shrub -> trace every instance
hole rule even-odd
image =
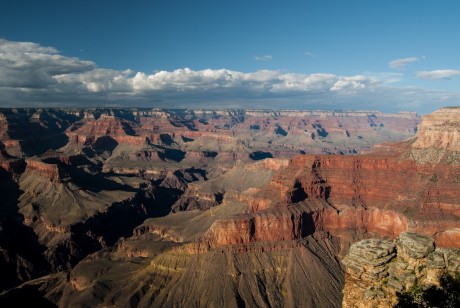
[[[449,308],[460,307],[460,275],[453,276],[444,272],[440,277],[440,286],[431,286],[423,288],[416,286],[409,292],[397,293],[398,299],[398,303],[395,307],[401,308],[424,307],[443,307]]]

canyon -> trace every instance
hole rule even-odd
[[[3,274],[0,281],[0,303],[19,303],[34,300],[42,305],[65,307],[106,306],[161,307],[165,306],[276,307],[339,307],[362,299],[351,291],[356,288],[351,284],[348,258],[357,248],[355,242],[379,237],[389,255],[394,254],[393,240],[414,232],[431,238],[437,249],[460,248],[460,108],[446,107],[422,118],[414,113],[386,114],[374,111],[210,110],[174,110],[133,108],[41,109],[0,109],[0,184],[2,188],[0,231],[0,266]]]

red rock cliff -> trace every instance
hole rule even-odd
[[[420,130],[413,145],[414,148],[435,148],[456,151],[460,151],[460,125],[459,121],[460,117],[460,107],[456,108],[453,107],[449,108],[442,108],[429,115],[424,116],[420,128]]]
[[[390,147],[384,147],[369,154],[354,156],[326,155],[301,155],[293,157],[286,168],[274,175],[269,185],[247,198],[250,214],[236,216],[231,219],[215,222],[210,229],[206,239],[212,246],[247,243],[254,241],[282,241],[295,239],[308,230],[325,230],[342,239],[346,243],[369,234],[395,238],[400,232],[410,230],[433,236],[438,246],[449,246],[460,247],[460,166],[457,162],[421,163],[408,155],[414,147],[420,146],[420,140],[427,140],[427,131],[432,131],[443,136],[444,140],[439,144],[428,144],[429,147],[448,147],[455,150],[458,143],[458,136],[455,129],[444,132],[443,127],[456,128],[460,120],[457,114],[459,109],[444,109],[428,117],[417,136],[418,142],[411,147],[409,142]],[[309,219],[301,220],[302,214]]]

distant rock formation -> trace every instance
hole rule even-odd
[[[412,150],[405,155],[420,164],[437,164],[441,162],[451,165],[456,165],[460,164],[460,124],[458,119],[460,118],[460,107],[447,107],[440,109],[429,115],[424,116],[417,137],[413,139]]]
[[[439,284],[440,275],[446,272],[451,275],[460,274],[460,250],[453,248],[435,248],[434,241],[431,237],[411,232],[402,232],[395,241],[379,239],[365,239],[353,244],[350,248],[349,252],[342,262],[345,267],[345,285],[343,291],[343,298],[342,307],[391,307],[398,303],[398,293],[410,291],[416,287],[420,288]]]
[[[428,115],[424,116],[416,139],[412,146],[413,148],[420,149],[426,149],[430,148],[441,149],[448,151],[455,151],[460,152],[460,125],[459,121],[460,115],[460,107],[445,107],[447,108],[442,108]]]
[[[62,148],[65,152],[74,153],[86,147],[90,147],[101,153],[105,151],[111,153],[119,145],[132,148],[130,154],[142,156],[144,152],[159,151],[160,147],[184,151],[188,164],[196,163],[205,155],[205,161],[233,162],[237,160],[258,160],[261,156],[253,153],[263,153],[264,157],[289,157],[294,154],[305,153],[322,153],[355,154],[370,147],[376,143],[403,140],[415,134],[421,117],[414,113],[386,114],[374,111],[355,111],[351,112],[335,111],[217,110],[178,110],[135,108],[102,108],[70,109],[30,108],[28,109],[0,109],[0,148],[17,157],[31,156]],[[164,159],[170,156],[163,149]]]
[[[460,165],[455,147],[458,137],[453,131],[442,138],[449,141],[437,144],[424,137],[434,124],[442,135],[442,126],[454,127],[460,118],[449,115],[453,109],[446,109],[422,124],[414,140],[420,117],[412,112],[389,115],[370,111],[177,110],[174,109],[54,109],[1,110],[0,125],[0,183],[11,190],[7,195],[8,215],[1,216],[0,248],[8,252],[0,258],[0,264],[8,274],[2,283],[3,289],[18,286],[0,297],[26,298],[31,294],[61,307],[74,306],[217,306],[222,307],[251,306],[340,307],[344,278],[340,259],[349,252],[349,270],[364,279],[384,279],[393,270],[404,277],[412,275],[410,267],[392,269],[394,259],[405,261],[440,252],[445,247],[460,245]],[[355,241],[376,237],[386,240],[370,240],[359,246],[349,246]],[[27,257],[22,241],[35,252],[34,258]],[[17,230],[24,232],[17,244],[12,239]],[[418,232],[420,236],[404,233],[394,242],[401,232]],[[24,130],[33,131],[30,142]],[[397,141],[380,145],[370,150],[375,143]]]

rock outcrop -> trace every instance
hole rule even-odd
[[[435,148],[450,151],[460,151],[460,127],[459,123],[460,113],[460,107],[449,107],[445,108],[442,108],[429,115],[424,116],[418,133],[414,143],[413,144],[413,148],[420,149]]]
[[[0,141],[8,153],[14,156],[19,157],[41,154],[50,149],[56,149],[65,145],[68,140],[65,134],[65,130],[80,118],[64,109],[38,108],[10,109],[2,108],[0,111]]]
[[[424,164],[436,164],[442,162],[451,165],[456,165],[460,164],[460,124],[458,120],[460,116],[460,107],[449,107],[442,108],[431,114],[424,117],[417,137],[413,140],[412,151],[407,156],[419,163]]]
[[[395,241],[379,239],[366,239],[353,244],[346,257],[342,260],[346,273],[342,307],[391,307],[398,303],[398,294],[410,291],[416,288],[421,288],[439,284],[440,275],[445,272],[454,276],[460,273],[460,250],[453,248],[435,248],[433,238],[410,232],[402,232]]]
[[[59,115],[49,110],[6,111],[0,130],[0,146],[6,153],[0,160],[6,183],[15,189],[10,201],[11,221],[16,221],[36,237],[31,240],[38,244],[37,254],[46,265],[38,271],[32,270],[37,262],[23,258],[22,251],[9,249],[7,268],[17,260],[31,269],[23,277],[9,270],[10,288],[25,280],[42,276],[4,294],[0,298],[30,293],[59,306],[217,306],[275,306],[340,307],[344,275],[339,259],[348,253],[349,274],[376,281],[399,275],[412,282],[412,267],[430,259],[440,267],[452,268],[455,263],[442,262],[440,255],[450,257],[454,250],[445,248],[460,243],[459,170],[454,150],[439,148],[455,143],[456,137],[436,146],[419,147],[413,137],[420,119],[416,114],[406,113],[387,115],[377,112],[323,112],[319,111],[100,109],[60,109],[68,120],[51,122],[45,115]],[[33,120],[38,123],[62,123],[59,129],[48,130],[66,138],[65,146],[43,142],[54,150],[30,152],[26,140],[13,135],[13,123],[27,123]],[[419,130],[420,143],[432,122],[441,131],[445,121],[452,124],[456,117],[426,121]],[[415,281],[424,281],[425,270],[415,267]],[[381,298],[380,288],[365,293],[373,300]],[[371,240],[349,248],[354,241],[384,236],[385,240]],[[438,160],[422,159],[424,154],[443,152]],[[399,143],[382,145],[369,152],[373,143],[399,141]],[[6,145],[12,140],[18,141],[18,152]],[[401,287],[392,279],[386,283],[399,291]],[[23,161],[23,170],[16,168],[13,163]],[[427,281],[434,277],[426,265]],[[434,240],[423,240],[430,235]]]
[[[72,152],[84,147],[93,147],[111,152],[120,144],[130,145],[135,148],[153,144],[169,148],[178,148],[187,153],[190,163],[196,163],[198,153],[217,153],[228,153],[219,157],[220,162],[233,162],[233,158],[248,160],[259,158],[252,153],[264,153],[270,157],[286,157],[300,153],[337,153],[342,154],[357,153],[379,142],[404,139],[413,136],[420,118],[417,114],[404,113],[394,114],[385,114],[373,111],[343,112],[313,111],[309,112],[262,110],[171,110],[127,108],[123,109],[34,109],[1,109],[0,120],[0,146],[14,156],[34,155],[43,153],[50,149],[55,150],[67,144],[66,150]]]

